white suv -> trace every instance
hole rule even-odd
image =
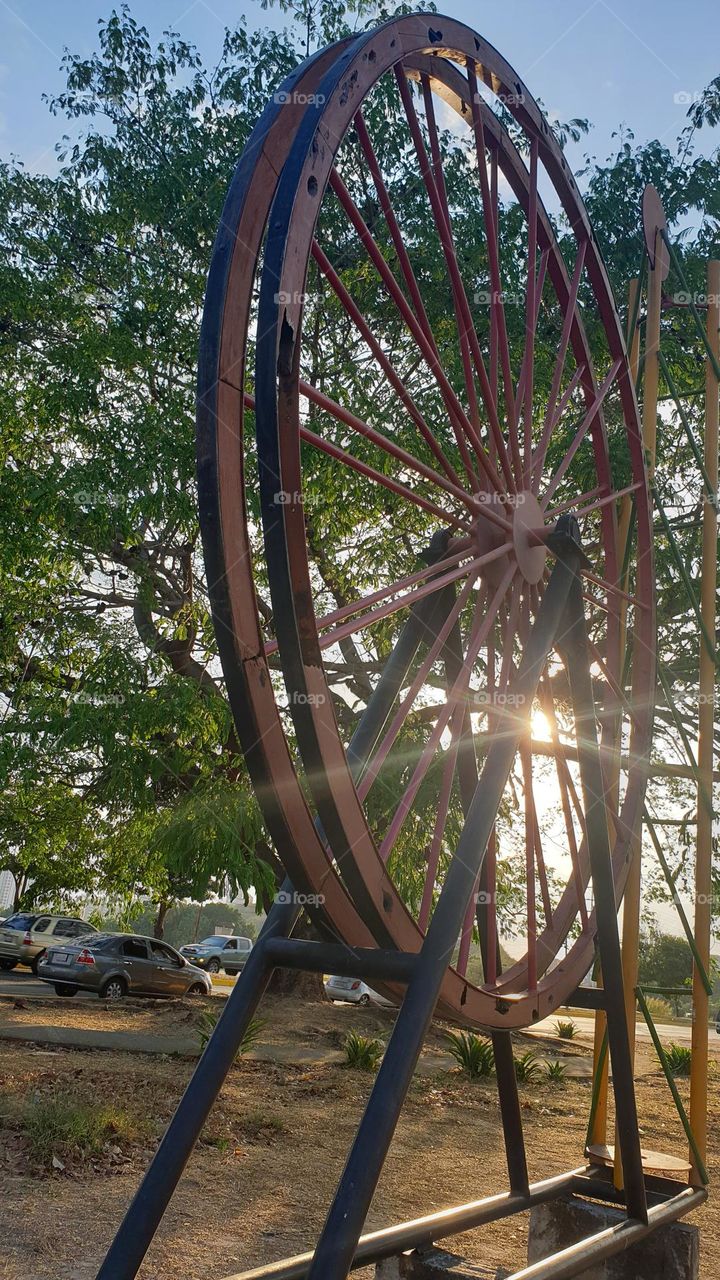
[[[49,946],[60,941],[64,942],[77,939],[98,932],[93,926],[79,918],[50,915],[40,915],[20,938],[18,957],[19,962],[30,967],[36,974],[39,960]]]

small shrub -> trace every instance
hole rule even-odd
[[[663,1022],[673,1018],[673,1011],[671,1005],[665,1000],[656,996],[651,996],[646,998],[646,1003],[650,1016],[654,1022]]]
[[[690,1047],[685,1045],[681,1045],[673,1042],[666,1050],[666,1056],[668,1064],[673,1075],[678,1076],[689,1076],[691,1069],[692,1051]]]
[[[88,1102],[73,1098],[56,1095],[32,1100],[19,1116],[20,1128],[27,1137],[31,1162],[49,1168],[54,1158],[84,1157],[99,1154],[107,1142],[131,1141],[141,1136],[144,1128],[124,1110],[112,1104]]]
[[[378,1039],[366,1036],[356,1031],[351,1031],[346,1037],[344,1047],[348,1066],[356,1069],[373,1072],[377,1069],[383,1053],[383,1043]]]
[[[514,1062],[516,1078],[519,1083],[531,1083],[538,1079],[541,1069],[541,1063],[537,1055],[531,1051],[528,1051],[523,1054],[518,1056],[514,1056]]]
[[[573,1019],[563,1019],[557,1018],[555,1024],[556,1035],[561,1039],[570,1040],[574,1039],[578,1029],[577,1025]]]
[[[279,1116],[260,1110],[255,1110],[248,1113],[241,1121],[241,1127],[246,1137],[272,1139],[285,1132],[287,1127],[284,1122]]]
[[[200,1049],[204,1050],[214,1030],[221,1015],[221,1011],[210,1008],[204,1010],[198,1024],[198,1033]],[[236,1060],[253,1048],[259,1038],[265,1024],[263,1019],[252,1017],[241,1040],[236,1056]]]
[[[566,1068],[564,1064],[558,1060],[546,1062],[546,1068],[548,1079],[553,1083],[560,1083],[564,1082],[566,1074]]]
[[[494,1056],[491,1042],[473,1033],[463,1031],[448,1033],[447,1038],[449,1051],[470,1080],[490,1076],[494,1070]]]

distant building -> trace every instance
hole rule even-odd
[[[2,871],[0,874],[0,912],[7,908],[12,908],[14,904],[15,892],[15,884],[14,879],[9,871]]]

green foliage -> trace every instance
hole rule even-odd
[[[531,1051],[527,1051],[520,1055],[514,1055],[514,1065],[516,1078],[519,1083],[532,1083],[536,1081],[540,1075],[542,1069],[542,1065],[538,1055]]]
[[[347,1065],[352,1068],[369,1072],[376,1071],[384,1050],[383,1042],[378,1039],[366,1036],[352,1029],[348,1034],[345,1040],[344,1047]]]
[[[448,1049],[458,1064],[470,1079],[487,1077],[493,1074],[495,1067],[493,1049],[490,1041],[470,1032],[463,1031],[459,1032],[448,1032],[447,1037]]]
[[[236,1061],[251,1050],[259,1040],[266,1022],[257,1016],[253,1016],[250,1020],[240,1042],[236,1055]],[[198,1022],[198,1035],[200,1050],[204,1050],[214,1030],[222,1012],[210,1007],[204,1009]]]
[[[219,929],[255,940],[259,930],[258,917],[242,911],[235,906],[224,902],[210,902],[202,905],[195,903],[184,903],[170,909],[164,920],[163,939],[178,948],[195,940],[212,935]],[[100,916],[92,921],[96,926],[115,931],[130,931],[152,936],[157,913],[153,903],[145,902],[136,905],[121,916]]]
[[[690,1047],[672,1042],[665,1051],[667,1062],[671,1072],[675,1076],[689,1076],[691,1071],[692,1051]]]
[[[567,1068],[560,1060],[555,1060],[546,1062],[546,1069],[548,1080],[553,1083],[563,1083],[565,1080]]]
[[[135,1141],[148,1133],[148,1125],[140,1122],[125,1109],[112,1104],[80,1100],[74,1097],[56,1094],[29,1101],[21,1111],[19,1127],[28,1140],[30,1158],[33,1165],[51,1170],[54,1156],[57,1160],[98,1155],[108,1142]]]
[[[577,1025],[573,1019],[564,1019],[558,1018],[555,1022],[555,1030],[559,1038],[568,1040],[572,1040],[575,1036],[577,1032]]]

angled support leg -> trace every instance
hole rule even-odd
[[[591,662],[580,580],[576,579],[571,586],[563,632],[558,638],[558,647],[565,655],[574,713],[579,765],[583,795],[588,846],[593,887],[616,1109],[617,1125],[628,1213],[640,1222],[647,1223],[647,1201],[641,1154],[632,1060],[626,1015],[622,966],[603,777],[597,736],[596,719],[590,670]]]
[[[97,1280],[133,1280],[149,1247],[197,1139],[238,1051],[243,1036],[265,990],[275,965],[267,953],[267,945],[272,939],[289,937],[300,913],[290,882],[286,880],[279,898],[267,918],[258,940],[250,953],[240,977],[233,988],[214,1031],[126,1214],[98,1274]]]
[[[390,1040],[313,1259],[308,1280],[345,1280],[347,1275],[423,1043],[481,866],[496,812],[512,766],[520,735],[519,731],[498,737],[490,746],[460,841],[451,863]],[[547,655],[552,647],[564,614],[570,586],[576,575],[579,555],[571,551],[553,570],[517,676],[515,691],[531,702]]]

